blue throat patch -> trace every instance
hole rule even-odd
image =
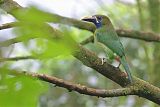
[[[97,22],[93,24],[97,25],[95,26],[98,28],[102,27],[102,24],[99,22],[98,24]]]
[[[95,20],[91,21],[96,25],[96,28],[98,28],[102,27],[102,24],[99,20],[98,22]]]

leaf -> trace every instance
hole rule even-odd
[[[33,49],[32,48],[32,53],[35,57],[44,58],[51,58],[63,55],[63,56],[67,56],[73,52],[75,50],[76,44],[75,40],[72,38],[71,33],[65,30],[63,30],[63,33],[55,29],[54,29],[45,22],[47,20],[51,18],[50,15],[42,11],[32,7],[25,10],[21,10],[17,11],[14,13],[17,18],[19,19],[19,21],[18,25],[21,26],[16,29],[15,30],[15,34],[19,36],[20,41],[26,42],[27,41],[34,38],[35,40],[36,47]],[[53,16],[52,19],[54,18]]]
[[[43,85],[38,81],[34,79],[28,78],[30,77],[20,76],[15,76],[7,75],[7,72],[13,72],[10,70],[0,69],[6,71],[0,71],[0,75],[5,72],[6,72],[6,75],[3,75],[3,81],[0,80],[0,107],[36,107],[38,104],[38,100],[40,95],[47,87]]]

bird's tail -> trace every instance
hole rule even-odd
[[[123,66],[125,70],[128,75],[129,80],[132,82],[132,78],[129,66],[126,60],[125,56],[124,56],[120,58],[120,61]]]

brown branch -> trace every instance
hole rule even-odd
[[[0,30],[11,28],[16,26],[16,22],[9,22],[11,23],[7,23],[0,25]]]
[[[0,58],[0,62],[11,61],[26,60],[27,59],[35,59],[35,57],[31,56],[18,56],[20,57],[16,57],[6,58]]]
[[[21,6],[16,2],[12,0],[1,0],[0,3],[0,9],[1,7],[4,11],[12,13],[11,12],[13,11],[21,8],[22,9],[24,7]]]
[[[122,37],[126,37],[131,38],[138,39],[150,42],[160,42],[160,35],[157,34],[152,32],[145,32],[133,30],[129,30],[117,29],[116,31],[119,36]]]
[[[7,73],[9,73],[9,74],[18,76],[19,74],[20,76],[23,75],[28,76],[34,78],[36,78],[43,81],[53,84],[55,84],[55,86],[57,86],[68,89],[70,91],[75,91],[80,93],[81,94],[89,95],[93,96],[102,97],[116,97],[121,96],[132,95],[136,95],[136,94],[138,91],[133,87],[124,88],[116,89],[109,90],[101,89],[90,88],[86,86],[78,84],[75,84],[62,79],[60,79],[56,77],[43,74],[33,73],[35,72],[31,72],[21,71],[23,72],[13,70]]]

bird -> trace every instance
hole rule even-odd
[[[94,33],[94,41],[96,44],[100,44],[101,47],[107,47],[114,53],[118,56],[119,56],[120,64],[122,64],[128,76],[127,77],[132,84],[132,78],[129,65],[126,60],[126,57],[124,48],[115,30],[113,25],[108,16],[102,15],[92,15],[94,16],[86,17],[85,17],[80,20],[90,22],[94,24],[96,27],[96,29]]]

